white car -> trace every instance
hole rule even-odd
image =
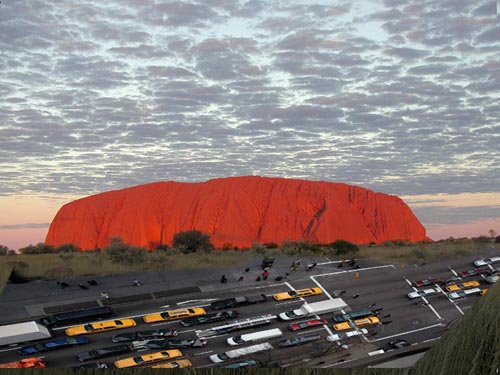
[[[437,288],[430,288],[428,289],[424,289],[415,291],[407,294],[407,296],[409,299],[413,299],[421,297],[424,297],[431,294],[439,293],[441,291]]]
[[[481,293],[481,289],[479,288],[471,288],[473,289],[458,290],[460,291],[452,292],[447,294],[448,298],[453,299],[457,299],[466,297],[468,295],[475,294],[479,294]]]
[[[500,277],[499,276],[498,274],[493,274],[484,277],[485,281],[491,284],[492,284],[498,281]]]
[[[484,266],[489,264],[500,263],[500,257],[492,257],[490,258],[484,258],[473,262],[474,266],[479,267]]]
[[[334,342],[339,341],[342,339],[344,339],[352,337],[363,334],[365,335],[368,334],[368,330],[365,328],[361,328],[359,329],[341,333],[339,334],[334,334],[327,337],[326,340],[330,342]]]

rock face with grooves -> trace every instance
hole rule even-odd
[[[429,241],[425,229],[405,203],[398,197],[340,183],[248,176],[216,179],[200,183],[160,182],[97,194],[68,203],[59,210],[50,226],[45,243],[56,246],[67,243],[72,243],[84,249],[102,248],[108,244],[111,237],[119,236],[128,244],[154,249],[160,244],[171,244],[174,234],[182,231],[197,230],[210,234],[212,242],[219,248],[226,242],[238,247],[249,246],[254,242],[262,243],[304,239],[310,242],[325,244],[341,239],[360,244],[379,243],[389,240]]]

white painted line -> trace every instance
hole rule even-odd
[[[194,356],[198,356],[210,353],[213,353],[213,350],[210,351],[202,352],[194,354],[192,355]]]
[[[175,304],[180,305],[181,305],[193,303],[204,302],[211,302],[217,300],[217,298],[213,298],[209,299],[203,299],[191,300],[178,302]],[[169,305],[165,306],[168,307]],[[164,306],[159,306],[162,307]]]
[[[449,269],[455,277],[458,277],[458,273],[453,269],[454,268],[448,267]]]
[[[423,295],[422,297],[422,299],[425,303],[434,313],[437,316],[438,320],[443,320],[443,319],[438,313],[435,309],[430,303]]]
[[[159,308],[167,308],[171,306],[169,305],[162,305],[164,306],[159,306]]]
[[[333,300],[333,298],[326,290],[315,278],[315,276],[310,276],[310,278],[323,292],[328,298],[328,299]],[[318,274],[317,276],[319,276]]]
[[[20,345],[15,345],[17,346],[8,349],[0,350],[0,352],[5,352],[19,349],[20,347]]]
[[[377,266],[350,270],[338,271],[339,272],[326,273],[314,275],[314,277],[319,277],[347,273],[360,272],[384,268],[389,268],[389,267],[394,269],[397,268],[393,265],[391,264],[389,265]]]
[[[439,323],[434,325],[433,325],[417,329],[400,333],[393,335],[380,338],[373,340],[368,340],[367,338],[367,342],[376,342],[392,338],[417,332],[433,328],[441,326],[445,326],[441,323]]]
[[[277,306],[290,304],[302,302],[301,300],[297,298],[297,299],[290,300],[285,302],[276,303],[275,305]]]
[[[456,304],[456,302],[449,298],[446,292],[438,285],[436,285],[437,288],[441,290],[442,294],[449,300],[451,304],[455,306],[461,315],[464,315],[464,313],[460,307]]]
[[[315,264],[318,266],[321,265],[333,264],[342,263],[342,261],[332,261],[328,260],[327,262],[323,262]]]

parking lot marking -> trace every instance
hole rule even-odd
[[[454,268],[448,267],[451,272],[452,272],[455,277],[458,277],[458,273],[453,269]]]
[[[425,297],[426,296],[421,296],[420,298],[424,301],[425,305],[427,305],[433,312],[436,316],[437,316],[438,320],[443,320],[443,319],[435,309]],[[412,283],[406,278],[403,279],[412,287],[415,292],[419,290],[418,289],[412,285]],[[437,287],[442,293],[442,289],[436,284],[434,284],[436,288]]]
[[[461,308],[457,305],[455,301],[454,301],[450,298],[449,297],[447,293],[445,292],[444,291],[440,286],[436,285],[437,287],[445,297],[449,300],[451,304],[455,306],[461,315],[464,315],[464,313]]]
[[[386,268],[391,268],[396,269],[395,265],[390,264],[388,265],[378,266],[362,268],[350,270],[345,270],[336,272],[328,273],[324,273],[315,275],[314,277],[319,277],[333,275],[341,274],[346,273],[359,272],[377,269]]]
[[[441,326],[445,326],[444,325],[443,323],[439,323],[434,325],[433,325],[417,329],[400,333],[393,335],[380,338],[374,340],[370,340],[366,339],[368,343],[369,342],[376,342],[388,339],[417,332],[433,328]]]
[[[209,351],[198,353],[193,354],[193,356],[197,356],[207,354],[215,352],[212,350],[210,351]]]
[[[332,300],[333,298],[327,291],[315,278],[315,276],[310,276],[310,278],[323,292],[328,298],[328,299]]]

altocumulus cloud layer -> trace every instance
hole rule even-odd
[[[87,194],[160,180],[201,181],[216,177],[252,174],[344,182],[399,195],[474,192],[499,192],[500,168],[499,143],[500,125],[500,37],[495,1],[443,0],[330,1],[228,0],[173,1],[147,0],[68,1],[4,0],[0,5],[0,96],[0,145],[1,195],[33,192]]]

